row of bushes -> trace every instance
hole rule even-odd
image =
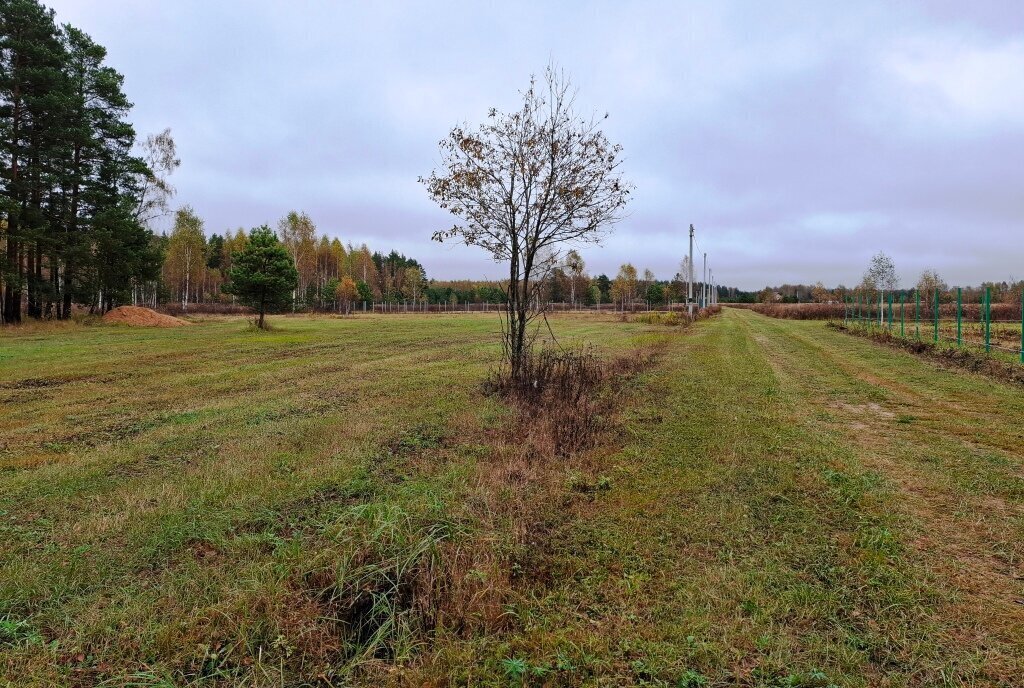
[[[842,303],[799,303],[795,304],[779,303],[759,303],[755,304],[729,304],[730,307],[748,309],[770,317],[786,319],[809,320],[842,320],[846,315],[848,306]],[[991,307],[991,317],[993,321],[1021,321],[1021,305],[1006,303],[993,303]],[[968,321],[980,321],[982,317],[982,305],[973,303],[962,305],[962,317]],[[955,318],[957,313],[957,304],[940,304],[939,310],[940,318]],[[916,301],[905,303],[905,316],[908,321],[916,316]],[[933,316],[933,310],[931,306],[922,303],[920,314],[921,320],[930,320]],[[894,317],[899,319],[899,302],[893,304]],[[869,309],[877,317],[877,304]],[[884,313],[888,314],[888,305],[886,301]]]
[[[1003,381],[1024,384],[1024,365],[970,349],[906,337],[901,337],[885,329],[878,328],[850,327],[840,322],[833,322],[826,325],[837,330],[854,335],[868,338],[880,343],[899,348],[924,356],[948,366],[985,374]]]
[[[687,324],[690,320],[684,311],[651,311],[638,314],[632,317],[632,321],[641,323],[657,325],[677,326]],[[721,312],[721,305],[714,305],[709,307],[698,309],[693,320],[698,320],[710,317]]]
[[[748,309],[770,317],[785,319],[812,320],[822,320],[843,319],[845,311],[843,304],[813,303],[757,303],[753,304],[728,304],[732,307]]]

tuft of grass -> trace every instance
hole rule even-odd
[[[8,614],[0,617],[0,647],[14,647],[22,645],[35,645],[42,644],[43,639],[38,630],[27,621]]]

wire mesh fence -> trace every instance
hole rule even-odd
[[[433,303],[422,300],[414,301],[358,301],[353,303],[350,310],[355,313],[363,312],[381,314],[424,313],[483,313],[504,311],[506,304],[499,302],[447,302]],[[607,314],[655,311],[662,312],[683,312],[688,310],[689,306],[686,302],[672,301],[657,303],[645,301],[636,301],[632,303],[619,302],[594,304],[559,302],[545,302],[542,309],[550,313],[572,312],[607,313]],[[694,301],[694,306],[697,310],[705,307]]]
[[[923,296],[918,290],[911,294],[880,293],[876,296],[857,295],[846,298],[844,302],[844,324],[871,328],[887,329],[894,336],[964,348],[981,349],[988,353],[996,353],[1017,358],[1024,364],[1024,292],[1019,303],[992,303],[990,288],[986,288],[980,303],[964,304],[962,289],[957,289],[955,303],[940,303],[939,292]]]

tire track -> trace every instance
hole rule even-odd
[[[821,339],[798,331],[788,323],[745,313],[740,317],[747,334],[761,346],[782,384],[794,390],[794,397],[806,399],[810,415],[825,412],[847,420],[826,432],[839,432],[858,448],[857,457],[863,466],[884,476],[900,491],[899,508],[918,525],[909,542],[922,562],[960,595],[954,613],[961,615],[962,643],[980,646],[987,662],[1006,655],[993,649],[993,643],[1014,645],[1024,636],[1024,548],[1020,544],[1024,531],[1024,510],[1020,501],[990,494],[978,496],[966,494],[947,481],[935,479],[934,470],[925,470],[907,460],[908,456],[919,460],[940,452],[943,441],[951,437],[968,454],[978,445],[963,438],[964,427],[977,419],[962,420],[963,409],[957,404],[940,398],[942,384],[932,389],[932,395],[863,368]],[[931,418],[933,431],[939,436],[926,435],[910,444],[894,428],[893,408],[916,408],[927,404],[942,410]],[[866,413],[856,404],[832,403],[822,396],[833,382],[849,391],[856,391],[859,383],[881,388],[897,401],[884,401],[880,412]],[[1009,433],[1019,420],[1009,413],[988,416],[989,425]],[[1020,451],[1009,451],[1004,439],[985,443],[1019,460]],[[958,374],[946,371],[934,371],[935,376]],[[912,360],[910,365],[927,366]],[[1021,480],[1010,473],[1009,480]],[[879,352],[880,357],[895,353]]]

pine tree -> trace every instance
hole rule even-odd
[[[63,49],[53,13],[34,0],[1,0],[0,5],[0,138],[2,145],[3,189],[1,209],[5,220],[5,259],[0,277],[3,284],[3,297],[0,301],[0,322],[20,322],[25,286],[30,288],[30,313],[34,314],[38,303],[37,290],[41,273],[41,252],[45,250],[46,220],[44,209],[45,187],[52,183],[54,142],[61,139],[53,124],[59,117],[63,92],[61,85]]]
[[[159,244],[139,220],[139,206],[154,175],[144,160],[132,154],[136,134],[126,118],[131,106],[123,92],[123,77],[104,63],[107,52],[76,27],[56,25],[53,13],[35,0],[0,0],[0,179],[0,225],[5,249],[0,274],[0,322],[19,322],[24,299],[28,316],[68,318],[75,302],[101,311],[134,298],[140,282],[154,279],[160,263]]]
[[[290,253],[268,226],[264,225],[252,230],[245,248],[232,256],[232,266],[229,273],[229,282],[223,291],[233,294],[244,304],[255,308],[258,313],[258,328],[265,329],[265,312],[282,309],[291,303],[292,294],[298,284],[298,273]]]

